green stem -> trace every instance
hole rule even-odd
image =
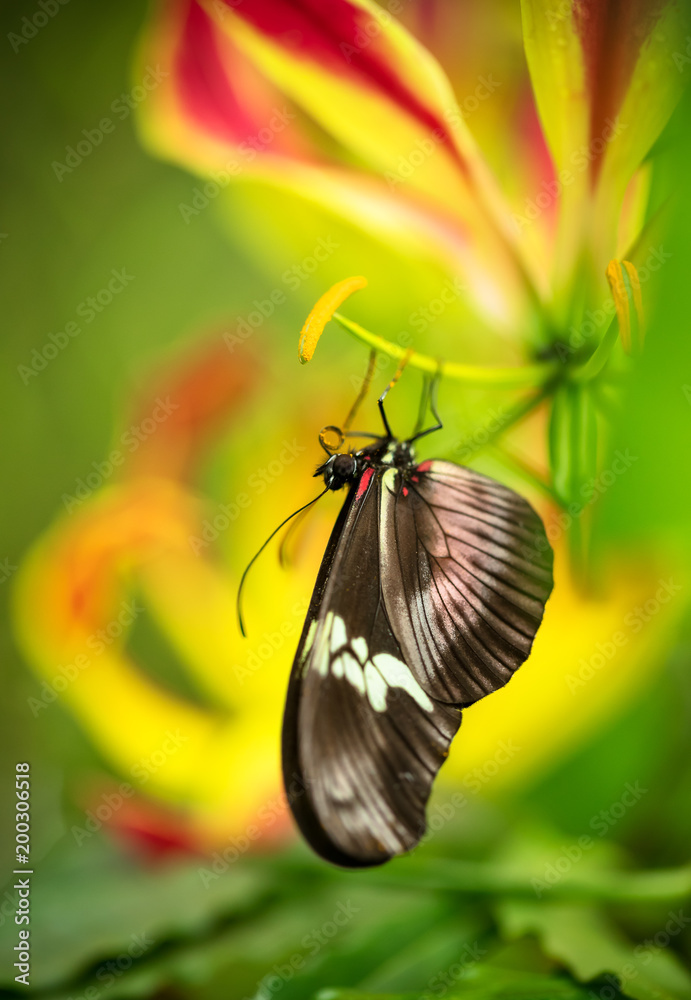
[[[335,880],[356,877],[359,884],[492,896],[512,896],[535,899],[538,891],[542,893],[541,898],[553,900],[598,900],[604,902],[655,902],[672,903],[691,898],[691,864],[676,868],[636,871],[606,869],[592,870],[574,868],[558,880],[545,885],[544,868],[489,861],[454,860],[443,858],[422,858],[412,855],[378,869],[369,869],[356,874],[330,871],[328,877]],[[274,858],[272,865],[276,874],[282,878],[289,874],[297,875],[301,883],[310,877],[319,881],[324,878],[324,870],[316,867],[313,861],[293,855]]]
[[[576,381],[587,381],[596,377],[603,369],[609,358],[618,338],[618,321],[614,317],[598,346],[588,360],[579,368],[574,370],[571,377]]]
[[[489,863],[430,859],[423,863],[412,859],[362,877],[381,883],[403,885],[454,892],[471,892],[485,894],[513,894],[535,898],[535,888],[529,875],[510,867]],[[671,902],[688,898],[691,894],[691,865],[683,868],[636,872],[614,871],[573,871],[544,891],[551,898],[586,898],[614,902],[641,901]],[[542,875],[536,874],[539,882]]]
[[[435,374],[441,366],[443,377],[473,385],[499,387],[508,389],[534,387],[540,386],[547,382],[556,370],[553,364],[543,363],[511,368],[483,368],[451,362],[440,362],[436,359],[416,352],[411,352],[408,358],[408,364],[412,367]],[[369,346],[394,358],[401,359],[408,354],[407,349],[369,331],[338,313],[334,313],[332,318],[358,339]]]

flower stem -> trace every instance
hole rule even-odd
[[[556,370],[554,364],[542,363],[510,368],[485,368],[451,362],[440,362],[435,358],[415,352],[410,352],[407,362],[410,366],[426,372],[435,373],[441,368],[444,377],[471,385],[500,387],[509,389],[535,387],[541,386],[549,380]],[[401,359],[408,353],[407,349],[369,331],[338,313],[334,313],[332,318],[356,338],[379,351],[394,358]]]
[[[618,323],[615,316],[611,322],[601,341],[589,359],[579,368],[573,371],[571,378],[576,381],[588,381],[596,377],[603,369],[609,358],[618,338]]]

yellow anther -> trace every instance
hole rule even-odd
[[[317,344],[326,324],[340,306],[351,294],[367,285],[367,279],[361,276],[355,276],[343,280],[332,287],[320,298],[311,311],[304,324],[300,333],[298,350],[300,362],[304,364],[310,361],[314,353]]]
[[[606,274],[612,293],[615,305],[622,344],[626,352],[630,354],[642,347],[644,331],[644,318],[639,276],[635,266],[629,261],[611,260],[606,270]]]

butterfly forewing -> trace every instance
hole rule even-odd
[[[337,864],[360,867],[380,863],[415,846],[425,829],[425,807],[434,779],[460,723],[460,711],[451,705],[436,704],[419,684],[405,660],[390,623],[382,596],[380,572],[380,542],[381,474],[369,469],[348,497],[327,548],[291,677],[283,729],[284,778],[291,806],[303,833],[318,853]]]

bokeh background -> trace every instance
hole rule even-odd
[[[444,430],[425,443],[425,454],[465,460],[527,494],[546,519],[556,550],[557,586],[531,659],[508,688],[470,710],[430,805],[430,834],[412,856],[370,873],[342,873],[315,859],[296,836],[280,788],[278,748],[283,694],[316,568],[342,498],[327,497],[287,540],[285,569],[270,548],[250,578],[244,599],[249,639],[238,634],[233,603],[241,570],[277,522],[314,495],[319,428],[343,420],[366,368],[367,349],[332,324],[307,367],[297,361],[297,334],[312,305],[334,281],[364,273],[370,283],[342,312],[392,341],[466,364],[507,366],[544,356],[544,343],[515,303],[481,311],[469,304],[478,288],[397,222],[372,228],[249,168],[204,200],[191,137],[164,130],[164,12],[130,0],[110,8],[69,0],[20,43],[10,40],[39,9],[26,2],[3,7],[2,305],[3,503],[0,586],[3,614],[2,782],[7,871],[13,870],[13,764],[31,763],[32,971],[29,989],[13,981],[14,892],[9,874],[0,909],[3,996],[192,998],[418,995],[486,997],[691,997],[691,766],[689,454],[691,442],[689,103],[683,96],[644,167],[648,229],[639,268],[653,246],[670,255],[643,290],[648,326],[644,358],[615,358],[614,379],[602,390],[598,477],[623,453],[631,458],[589,510],[589,578],[577,578],[568,549],[572,526],[548,489],[547,406],[489,442],[519,392],[441,383]],[[482,78],[500,81],[489,98],[466,105],[467,123],[517,213],[549,174],[523,54],[519,4],[421,3],[402,4],[402,21],[437,54],[464,105]],[[401,435],[414,424],[422,379],[409,369],[390,398],[390,419]],[[321,126],[298,119],[301,139],[360,167]],[[528,238],[536,259],[548,258],[552,208]],[[682,84],[691,70],[688,38],[679,36],[676,71]],[[374,383],[381,389],[395,366],[383,358]],[[378,428],[371,399],[359,422]],[[593,302],[605,302],[609,290],[601,274]],[[291,124],[297,107],[281,98],[278,106]],[[424,318],[446,288],[444,309]],[[65,159],[86,138],[88,152]]]

